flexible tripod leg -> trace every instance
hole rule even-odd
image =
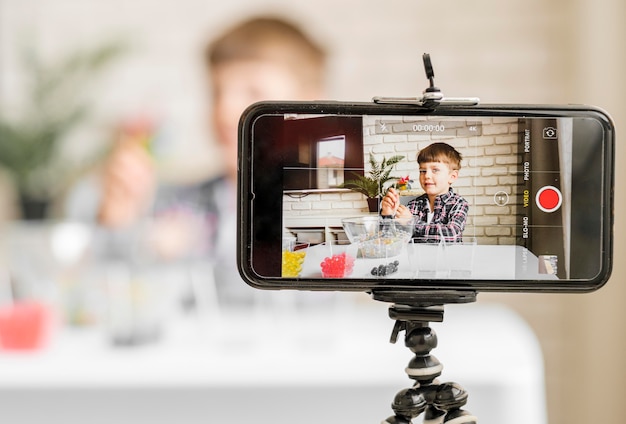
[[[441,375],[443,366],[436,357],[429,353],[437,346],[437,335],[429,326],[429,321],[443,321],[443,308],[436,308],[430,307],[420,308],[391,306],[389,315],[396,321],[390,342],[395,343],[400,332],[405,330],[405,344],[415,355],[410,361],[405,370],[410,379],[415,381],[414,386],[397,393],[392,404],[394,415],[384,420],[381,424],[412,424],[412,419],[424,413],[424,423],[465,424],[477,424],[477,418],[461,408],[467,403],[468,393],[459,384],[450,382],[441,384],[435,379]]]

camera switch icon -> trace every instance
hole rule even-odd
[[[543,139],[547,139],[549,140],[553,139],[557,139],[557,128],[550,126],[548,127],[544,127],[542,134],[543,135]]]

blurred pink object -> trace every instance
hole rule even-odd
[[[33,301],[24,301],[9,305],[0,307],[0,348],[8,350],[32,350],[41,348],[44,344],[46,340],[51,321],[51,313],[47,306],[42,303]]]

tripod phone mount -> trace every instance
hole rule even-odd
[[[372,299],[390,303],[389,316],[395,321],[390,342],[395,343],[403,330],[405,344],[414,354],[405,370],[409,378],[415,381],[413,386],[397,393],[391,405],[394,415],[384,420],[381,424],[411,424],[412,420],[424,412],[424,424],[477,424],[477,418],[461,408],[467,403],[468,394],[459,384],[452,382],[441,383],[436,379],[442,374],[443,366],[436,357],[429,353],[437,346],[437,335],[429,326],[429,322],[443,322],[444,305],[475,302],[477,295],[476,291],[436,290],[405,291],[380,289],[371,291]],[[413,105],[419,108],[432,109],[448,106],[474,106],[479,104],[479,98],[446,98],[434,84],[434,73],[429,53],[424,53],[423,60],[427,78],[430,84],[419,98],[374,97],[373,102],[383,104]]]
[[[381,104],[389,104],[412,105],[423,108],[430,109],[435,109],[440,106],[474,106],[479,104],[479,98],[473,97],[461,97],[455,98],[449,97],[445,97],[439,88],[434,85],[434,72],[429,53],[424,53],[422,57],[427,78],[430,84],[424,91],[422,97],[374,97],[373,102]]]

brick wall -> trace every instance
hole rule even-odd
[[[308,215],[306,216],[318,215],[322,216],[336,214],[353,214],[358,215],[367,212],[367,203],[364,196],[359,193],[350,191],[342,192],[319,193],[303,195],[283,195],[283,211],[289,216]]]

